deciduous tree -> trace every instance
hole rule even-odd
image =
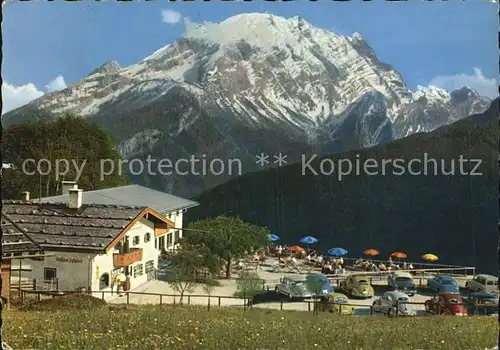
[[[269,231],[267,228],[255,225],[245,222],[237,217],[219,216],[213,219],[207,219],[194,222],[190,224],[186,234],[181,243],[187,250],[190,247],[203,247],[207,248],[211,255],[217,257],[226,264],[226,278],[230,278],[232,271],[232,263],[234,259],[243,258],[250,252],[268,245],[268,237]]]

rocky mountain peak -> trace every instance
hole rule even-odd
[[[89,76],[92,75],[102,73],[104,74],[115,73],[119,72],[122,69],[119,63],[115,60],[110,60],[105,63],[101,66],[90,73]]]
[[[251,13],[233,16],[219,23],[198,24],[185,20],[186,29],[183,36],[137,63],[123,68],[115,61],[109,61],[66,90],[47,95],[29,105],[3,116],[4,126],[35,114],[32,110],[52,116],[69,113],[90,118],[108,128],[119,142],[127,144],[127,152],[137,154],[153,151],[159,156],[182,157],[184,149],[194,154],[200,149],[215,153],[222,152],[231,156],[286,148],[297,151],[301,147],[317,144],[332,153],[349,149],[368,147],[419,132],[426,132],[486,109],[489,104],[487,100],[466,88],[451,93],[435,87],[421,87],[414,93],[410,91],[399,72],[390,65],[380,61],[366,40],[358,33],[342,36],[314,26],[299,17],[285,18],[269,14]],[[219,148],[221,138],[228,140]]]

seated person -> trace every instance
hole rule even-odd
[[[325,263],[322,268],[322,272],[328,274],[334,273],[333,272],[333,266],[331,264],[327,263]]]

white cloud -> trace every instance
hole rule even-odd
[[[461,74],[446,76],[438,76],[432,79],[428,85],[435,86],[450,91],[461,88],[465,86],[469,87],[477,91],[480,95],[491,98],[496,98],[498,95],[498,81],[494,78],[485,78],[480,68],[473,68],[473,75]]]
[[[67,85],[62,75],[59,75],[52,81],[48,84],[46,86],[47,91],[50,92],[59,91],[64,89],[67,88]]]
[[[2,99],[3,103],[2,110],[2,114],[22,106],[37,98],[41,97],[45,93],[42,91],[37,89],[37,88],[34,84],[30,83],[20,86],[15,86],[8,83],[5,80],[2,85]]]
[[[3,81],[2,88],[2,100],[3,104],[2,109],[2,115],[9,111],[25,105],[34,100],[44,95],[44,91],[37,88],[33,83],[17,86],[10,84],[6,81]],[[53,92],[65,89],[67,85],[62,75],[59,75],[45,86],[47,92]]]
[[[161,11],[162,20],[164,23],[171,24],[175,24],[179,23],[182,19],[182,14],[176,11],[171,10],[167,9],[165,9]]]

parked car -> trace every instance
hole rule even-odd
[[[354,308],[352,305],[348,305],[348,297],[341,293],[335,292],[324,297],[320,302],[316,304],[316,310],[320,311],[327,312],[335,313],[343,315],[350,315],[354,314]]]
[[[467,281],[465,287],[471,291],[476,292],[494,293],[498,294],[499,289],[498,286],[498,277],[490,275],[484,274],[479,274],[474,276],[471,280]]]
[[[459,286],[456,280],[450,276],[444,275],[438,275],[433,278],[427,280],[427,287],[432,290],[438,293],[459,293]]]
[[[468,313],[465,307],[462,299],[459,294],[453,293],[440,293],[440,294],[425,302],[425,310],[430,313],[437,315],[448,315],[463,316],[467,316]]]
[[[413,305],[404,302],[410,302],[408,295],[402,292],[396,291],[390,291],[384,293],[384,295],[373,302],[372,307],[373,312],[382,313],[391,317],[396,315],[401,316],[416,316],[416,311]]]
[[[410,296],[414,296],[416,293],[416,287],[412,277],[410,273],[406,272],[402,272],[396,271],[389,275],[388,280],[388,288],[391,290],[398,290]]]
[[[332,293],[334,293],[334,289],[329,280],[325,275],[321,274],[308,274],[306,278],[308,288],[312,293],[313,297],[322,297]]]
[[[351,297],[355,297],[370,298],[374,296],[374,291],[372,286],[370,285],[368,277],[361,275],[350,275],[344,280],[340,282],[340,289],[348,293]]]
[[[478,292],[472,292],[467,300],[470,304],[468,311],[469,315],[498,315],[498,305],[499,301],[498,296],[492,293]]]
[[[312,294],[309,290],[307,286],[307,281],[305,276],[299,275],[292,275],[283,277],[278,285],[276,285],[275,290],[278,294],[287,296],[291,302],[293,299],[304,299],[311,298]]]

